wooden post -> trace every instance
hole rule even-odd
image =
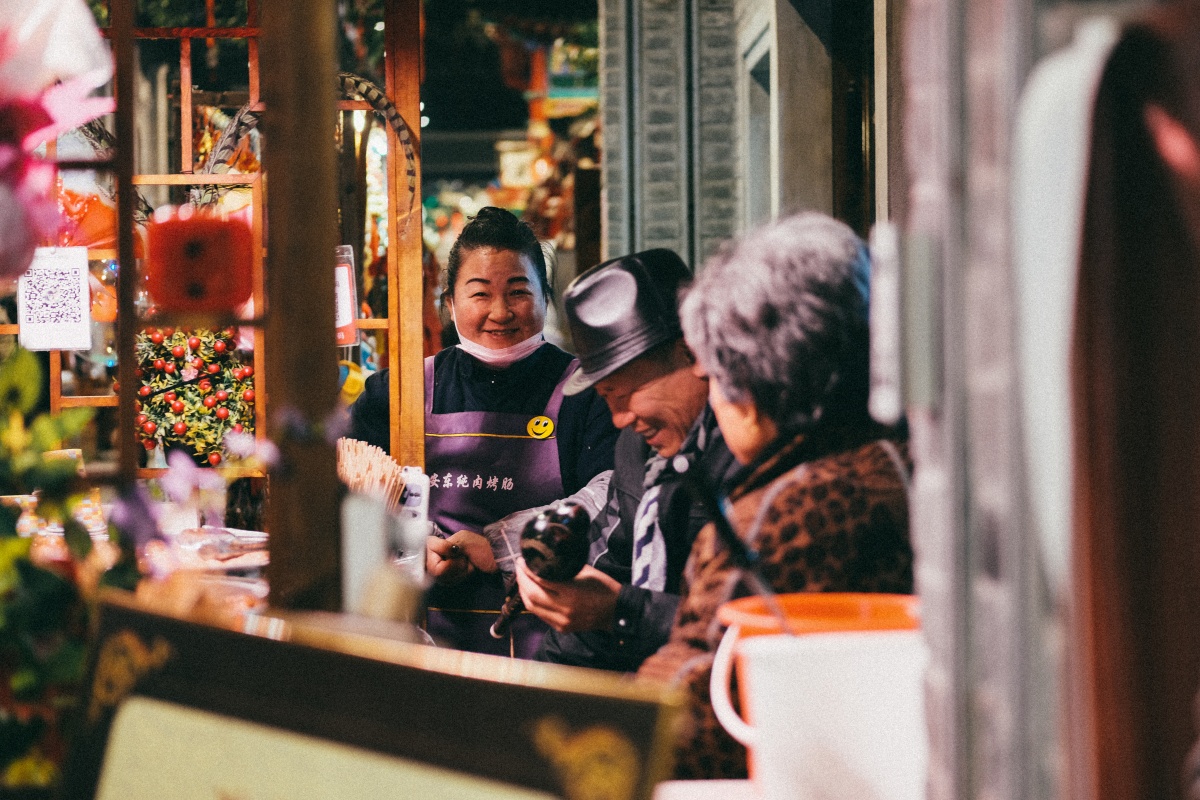
[[[280,443],[285,469],[272,478],[269,517],[271,560],[268,571],[273,606],[337,610],[340,606],[340,543],[335,449],[318,436],[297,437],[280,424],[280,413],[287,413],[312,431],[335,409],[337,390],[337,370],[334,331],[333,253],[336,244],[335,85],[336,6],[329,0],[290,0],[263,3],[261,48],[264,145],[264,172],[269,176],[267,187],[267,387],[273,437]]]
[[[405,158],[395,132],[388,127],[389,162],[388,185],[389,233],[388,263],[389,285],[388,299],[389,343],[388,355],[391,405],[391,452],[400,464],[424,467],[424,420],[422,237],[420,170],[416,165],[415,199],[410,191]],[[386,91],[401,115],[409,124],[419,163],[421,49],[420,0],[387,0],[385,7]]]
[[[119,314],[117,328],[118,378],[121,385],[117,416],[119,472],[122,481],[133,482],[139,461],[134,437],[136,368],[135,345],[138,322],[134,309],[138,282],[137,267],[134,255],[134,209],[136,198],[132,178],[134,170],[134,143],[135,51],[133,36],[135,13],[133,0],[110,3],[110,27],[115,59],[114,93],[117,101],[115,116],[116,147],[114,153],[115,180],[117,195],[117,249],[120,268],[117,291]]]

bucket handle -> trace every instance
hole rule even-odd
[[[756,728],[745,722],[733,707],[730,696],[730,684],[733,660],[740,634],[740,627],[734,623],[726,630],[715,654],[710,677],[710,697],[713,709],[719,722],[732,737],[744,745],[753,746],[755,740]]]

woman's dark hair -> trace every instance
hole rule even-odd
[[[525,257],[533,267],[544,296],[548,301],[551,294],[544,251],[532,229],[509,211],[495,207],[483,207],[464,228],[448,254],[447,281],[444,298],[452,298],[462,260],[466,253],[484,247],[513,251]]]

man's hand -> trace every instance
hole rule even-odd
[[[485,537],[470,531],[462,530],[445,539],[430,536],[427,540],[426,572],[439,583],[450,585],[460,582],[476,570],[488,573],[496,572],[497,568],[489,541]]]
[[[621,584],[610,576],[589,565],[584,567],[572,581],[563,583],[542,579],[529,570],[522,559],[517,562],[516,577],[525,607],[557,631],[565,633],[592,630],[611,630],[617,599]]]

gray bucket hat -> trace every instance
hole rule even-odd
[[[682,337],[677,308],[678,291],[692,278],[691,272],[677,254],[668,249],[655,249],[617,258],[592,267],[572,281],[563,296],[563,305],[580,365],[565,383],[564,394],[577,394],[659,345]]]

